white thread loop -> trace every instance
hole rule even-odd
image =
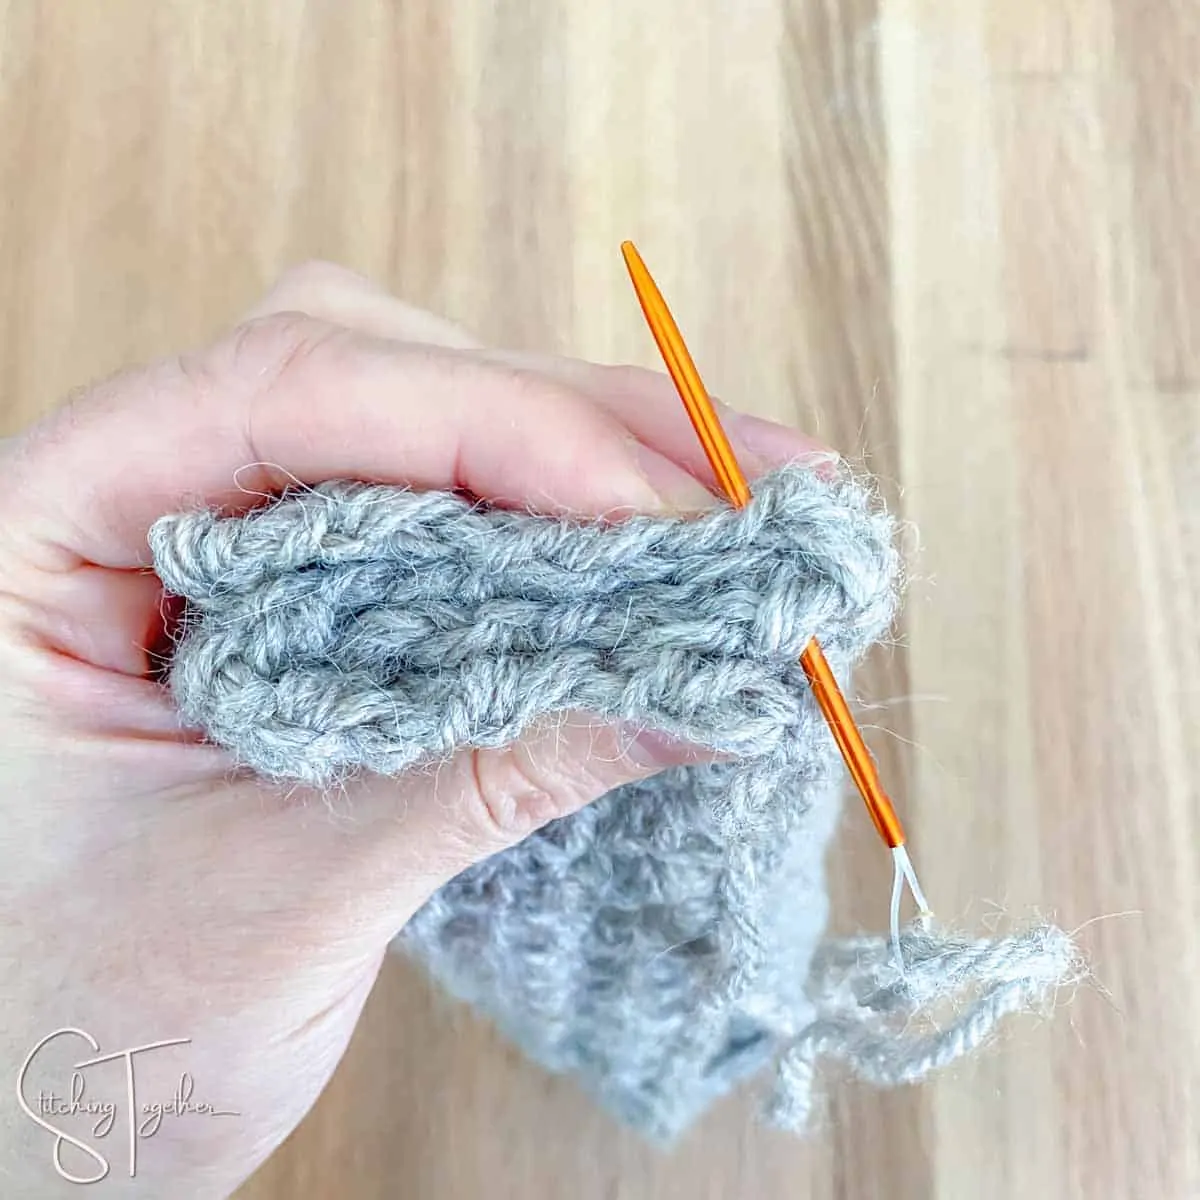
[[[901,845],[892,849],[894,870],[890,909],[890,924],[891,940],[895,962],[902,974],[905,968],[901,944],[900,917],[904,884],[908,884],[918,908],[918,921],[925,925],[933,916],[919,882],[905,846]]]

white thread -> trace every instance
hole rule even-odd
[[[894,870],[890,909],[890,930],[894,959],[901,974],[905,969],[901,945],[900,914],[904,884],[907,882],[918,908],[918,920],[923,923],[928,921],[932,914],[904,844],[892,848]]]

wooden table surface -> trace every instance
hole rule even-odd
[[[1080,932],[1097,976],[1049,1021],[1019,1021],[983,1056],[929,1085],[881,1096],[853,1084],[835,1088],[825,1128],[805,1144],[757,1128],[746,1096],[723,1105],[671,1156],[658,1155],[600,1115],[568,1082],[546,1078],[399,962],[386,968],[343,1067],[303,1127],[242,1192],[240,1200],[690,1197],[1107,1198],[1200,1197],[1200,818],[1196,773],[1200,759],[1200,215],[1200,8],[1180,0],[602,0],[104,0],[0,0],[0,418],[10,431],[99,373],[204,339],[250,304],[284,266],[315,256],[341,261],[502,345],[658,365],[617,251],[621,238],[635,238],[670,297],[712,389],[743,407],[797,422],[873,470],[910,526],[912,585],[895,642],[860,679],[861,709],[908,824],[925,885],[941,915],[973,925],[1041,910]],[[833,863],[838,926],[880,926],[889,869],[858,806],[849,805]]]

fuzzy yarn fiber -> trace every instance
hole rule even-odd
[[[161,519],[149,535],[156,568],[169,591],[187,598],[187,617],[169,679],[183,717],[261,776],[325,788],[360,770],[392,774],[431,767],[462,748],[506,745],[536,722],[573,709],[657,729],[728,754],[728,762],[679,768],[618,790],[462,874],[428,901],[399,939],[451,992],[489,1014],[530,1056],[553,1071],[573,1073],[609,1108],[656,1139],[671,1139],[739,1078],[775,1062],[774,1117],[792,1126],[808,1121],[817,1058],[833,1056],[879,1084],[910,1081],[979,1044],[1003,1014],[1038,1004],[1076,970],[1071,942],[1053,928],[1008,939],[975,941],[916,926],[903,935],[907,972],[879,938],[820,944],[828,915],[822,861],[838,812],[842,768],[797,659],[814,635],[841,677],[893,620],[899,571],[891,520],[855,478],[826,479],[793,466],[760,480],[745,510],[720,506],[694,520],[636,517],[616,524],[548,518],[483,507],[458,496],[339,481],[294,493],[240,518],[199,511]],[[947,1022],[930,1017],[947,997],[954,1011]]]

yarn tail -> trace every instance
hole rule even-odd
[[[981,1046],[1008,1015],[1050,1008],[1058,990],[1087,976],[1081,957],[1071,938],[1055,926],[1041,925],[1002,939],[967,939],[934,927],[926,917],[890,937],[865,937],[835,940],[823,945],[813,965],[811,993],[818,1016],[790,1042],[778,1062],[775,1088],[768,1111],[773,1124],[800,1132],[809,1127],[816,1097],[819,1060],[828,1059],[841,1063],[854,1075],[879,1087],[916,1083]]]

